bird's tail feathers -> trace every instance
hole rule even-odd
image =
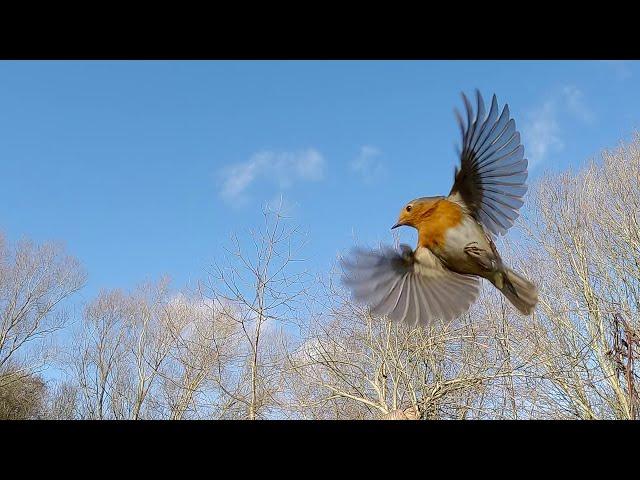
[[[538,294],[537,287],[531,282],[519,274],[509,268],[505,268],[499,281],[493,281],[494,284],[510,302],[513,305],[524,315],[530,315],[534,309],[538,301]]]

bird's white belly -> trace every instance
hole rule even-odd
[[[473,242],[476,242],[476,246],[481,249],[491,252],[491,248],[481,227],[472,217],[465,216],[462,222],[456,227],[449,228],[445,234],[445,242],[441,247],[438,255],[445,264],[452,270],[462,273],[480,273],[479,265],[464,250],[466,246]]]

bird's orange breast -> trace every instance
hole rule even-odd
[[[460,224],[463,216],[463,212],[460,206],[443,198],[430,210],[429,214],[422,218],[420,222],[417,226],[419,234],[418,235],[419,245],[433,250],[438,248],[444,246],[446,232],[450,229]]]

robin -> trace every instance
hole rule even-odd
[[[376,250],[356,249],[341,262],[344,270],[343,282],[350,288],[354,299],[368,304],[374,314],[389,316],[392,320],[424,325],[435,319],[450,321],[467,311],[478,297],[480,277],[487,279],[523,314],[530,315],[537,302],[537,287],[504,264],[494,244],[494,238],[507,232],[517,218],[526,191],[527,163],[518,132],[506,104],[500,114],[495,94],[487,114],[481,93],[476,90],[477,110],[475,117],[469,100],[462,94],[466,110],[466,121],[455,111],[462,136],[461,166],[455,168],[454,183],[449,195],[416,198],[404,205],[393,228],[409,226],[418,230],[418,243],[415,250],[404,244],[397,250],[386,245]]]

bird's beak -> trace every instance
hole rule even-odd
[[[400,227],[401,225],[402,227],[402,223],[396,223],[395,225],[390,228],[393,229]]]

